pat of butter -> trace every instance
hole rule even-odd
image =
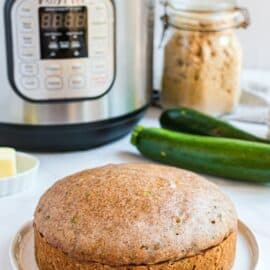
[[[13,149],[12,148],[0,147],[0,178],[3,178],[12,176],[16,175],[16,151]]]

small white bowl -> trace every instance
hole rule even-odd
[[[39,160],[33,156],[25,153],[18,152],[16,153],[17,171],[17,175],[10,177],[0,179],[0,197],[2,197],[15,194],[26,190],[33,186],[36,178],[39,166]]]

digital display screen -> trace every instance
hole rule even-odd
[[[41,48],[41,53],[42,59],[76,58],[87,57],[88,55],[88,19],[87,8],[82,6],[77,7],[41,7],[39,10],[40,34]]]
[[[71,29],[76,29],[85,28],[86,26],[87,19],[87,15],[84,11],[78,12],[72,12],[64,11],[66,12],[58,13],[53,13],[45,12],[41,14],[41,28],[46,30],[51,29],[58,29],[62,28]]]

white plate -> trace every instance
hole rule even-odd
[[[24,225],[19,231],[16,235],[11,244],[10,253],[10,259],[14,270],[38,270],[34,254],[34,235],[33,230],[32,221]],[[257,243],[255,237],[249,228],[240,221],[239,222],[239,232],[238,241],[237,256],[235,264],[232,270],[255,270],[258,262],[259,256],[259,251]]]
[[[10,177],[5,178],[0,180],[0,197],[11,195],[24,191],[32,187],[36,178],[39,166],[39,160],[32,155],[27,154],[19,152],[17,152],[16,155],[17,171],[17,175]]]

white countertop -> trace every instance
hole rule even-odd
[[[41,160],[41,166],[38,177],[36,180],[36,186],[32,190],[19,195],[9,197],[0,199],[0,270],[11,270],[8,256],[10,243],[18,228],[27,221],[31,220],[36,205],[41,194],[59,178],[86,168],[90,168],[110,163],[139,162],[149,162],[140,156],[134,147],[129,144],[129,136],[119,141],[97,149],[81,152],[57,154],[35,154]],[[221,189],[229,195],[237,207],[240,219],[246,223],[255,234],[259,243],[260,251],[260,260],[258,270],[266,270],[270,269],[270,258],[269,254],[270,246],[270,186],[255,185],[232,181],[209,178],[212,181],[219,185]],[[150,109],[141,123],[150,126],[158,126],[158,121],[159,109]],[[240,126],[263,137],[267,131],[265,126],[244,124]]]

